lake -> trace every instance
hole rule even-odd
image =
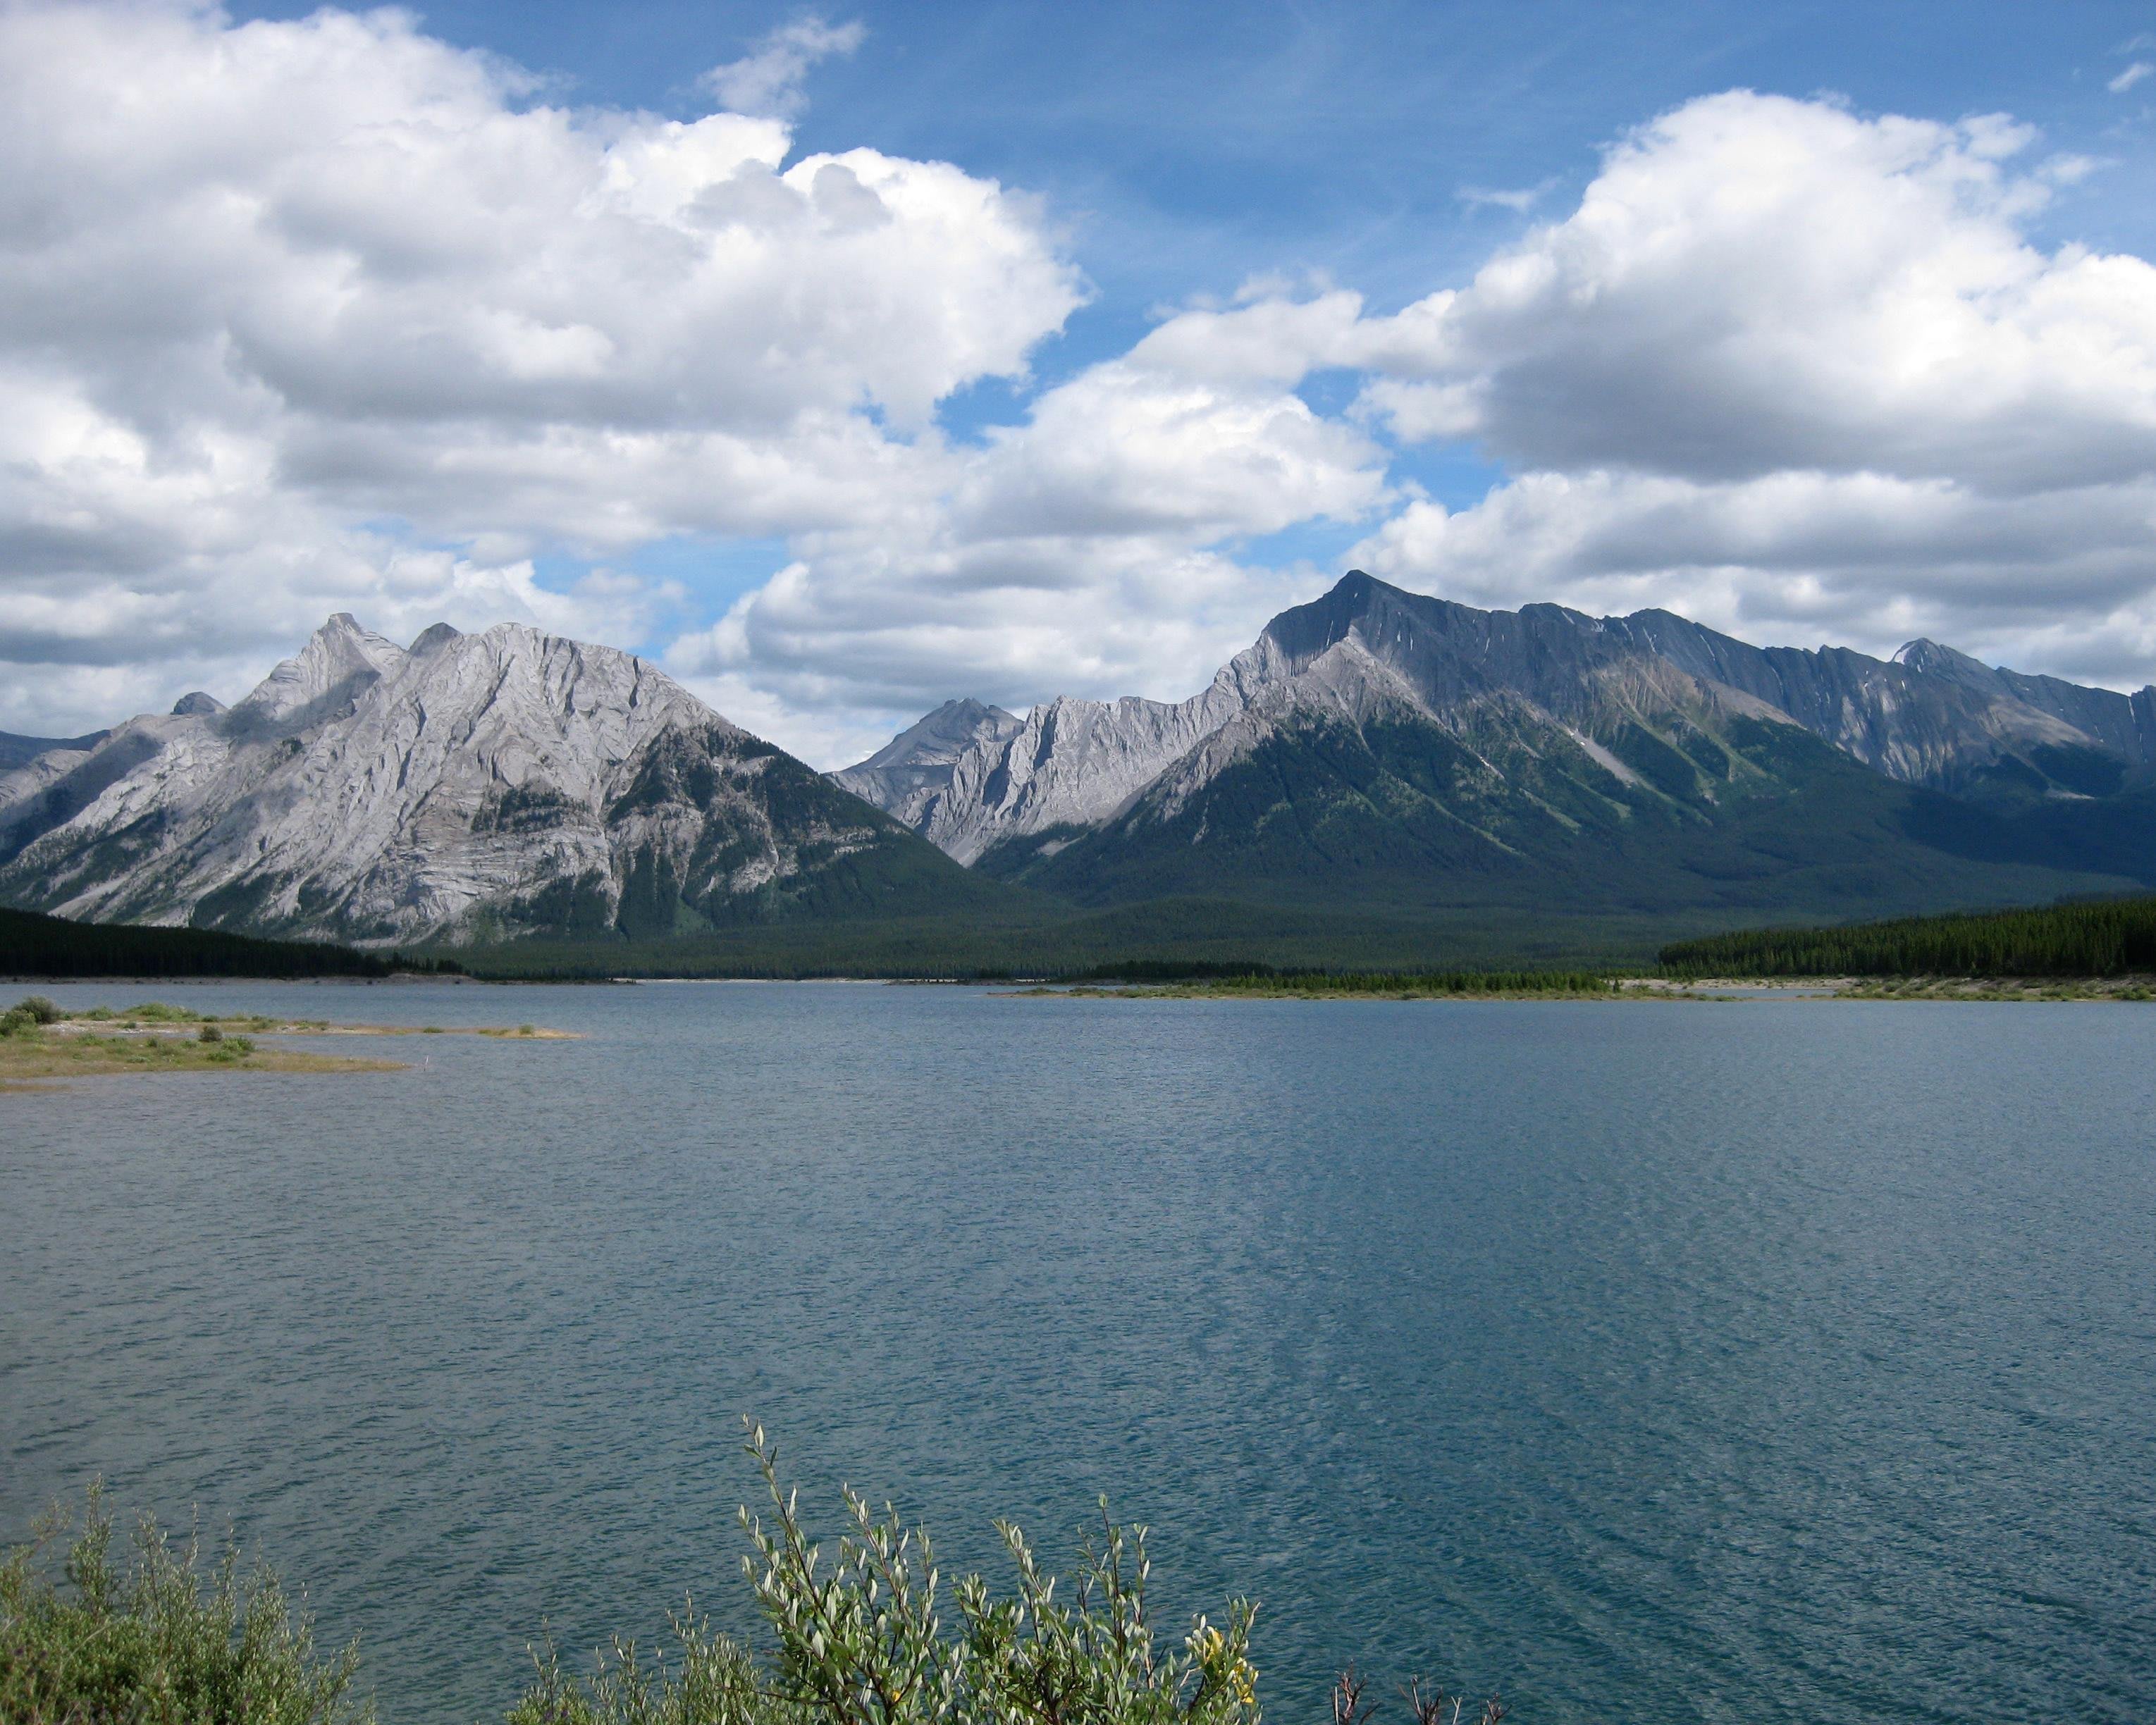
[[[548,1024],[585,1034],[574,1043],[447,1037],[336,1045],[426,1063],[387,1075],[135,1076],[0,1097],[0,1533],[104,1474],[116,1504],[237,1530],[305,1589],[326,1640],[357,1635],[386,1724],[498,1717],[544,1631],[579,1656],[615,1630],[649,1637],[689,1589],[722,1625],[745,1623],[735,1507],[755,1489],[738,1419],[762,1419],[827,1527],[842,1479],[926,1522],[950,1571],[999,1567],[989,1518],[1012,1515],[1060,1560],[1107,1493],[1119,1515],[1151,1524],[1163,1627],[1241,1591],[1262,1600],[1255,1655],[1271,1719],[1319,1722],[1330,1671],[1353,1659],[1386,1692],[1412,1671],[1505,1697],[1517,1722],[2134,1721],[2156,1717],[2156,1006],[1827,1003],[1416,1003],[1036,999],[967,988],[740,984],[571,988],[156,984],[44,989],[69,1004],[148,998],[373,1022]]]

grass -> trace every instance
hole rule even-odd
[[[69,1015],[44,997],[32,996],[0,1014],[0,1090],[39,1086],[54,1081],[127,1073],[245,1070],[294,1073],[341,1073],[403,1070],[405,1063],[375,1058],[346,1057],[257,1045],[256,1036],[388,1036],[456,1034],[535,1040],[571,1040],[577,1034],[526,1024],[513,1028],[478,1027],[460,1033],[441,1027],[332,1024],[326,1020],[282,1019],[253,1014],[215,1014],[151,1000],[121,1008],[100,1006]]]
[[[83,1012],[43,1020],[66,1027],[112,1024],[130,1030],[168,1024],[195,1026],[209,1025],[258,1034],[402,1035],[475,1034],[492,1037],[526,1037],[539,1040],[579,1040],[580,1034],[524,1024],[513,1027],[455,1027],[370,1024],[336,1024],[327,1020],[281,1018],[251,1014],[217,1014],[152,1001],[119,1009],[100,1006]]]
[[[1922,977],[1882,978],[1819,978],[1813,988],[1787,978],[1671,977],[1632,974],[1465,973],[1423,976],[1376,974],[1256,975],[1167,983],[1044,984],[997,991],[1008,997],[1069,999],[1566,1001],[1739,1001],[1737,989],[1830,1000],[1938,1000],[2020,1003],[2072,1001],[2131,1003],[2156,1001],[2156,975],[2103,978]]]
[[[2015,1003],[2057,1001],[2143,1003],[2156,1000],[2156,976],[2143,975],[2112,978],[2009,977],[2002,978],[1943,976],[1855,979],[1837,988],[1834,998],[1845,999],[1943,1000]]]
[[[655,1646],[619,1636],[586,1672],[572,1670],[551,1644],[535,1650],[532,1681],[506,1707],[507,1725],[1260,1725],[1259,1673],[1251,1659],[1255,1604],[1233,1599],[1216,1622],[1201,1615],[1179,1635],[1157,1625],[1150,1604],[1147,1531],[1102,1520],[1065,1578],[1045,1569],[1019,1527],[997,1522],[1014,1582],[1000,1597],[977,1574],[945,1587],[929,1536],[847,1491],[836,1547],[811,1538],[762,1430],[751,1428],[747,1448],[766,1487],[762,1514],[742,1508],[743,1573],[770,1640],[762,1651],[716,1633],[685,1606]],[[80,1532],[57,1513],[0,1563],[0,1719],[37,1725],[371,1725],[371,1707],[357,1698],[357,1648],[325,1654],[272,1572],[242,1567],[231,1548],[208,1568],[196,1542],[176,1548],[146,1518],[136,1529],[130,1561],[114,1560],[112,1520],[95,1486]],[[1414,1725],[1496,1725],[1507,1711],[1493,1697],[1474,1710],[1416,1680],[1401,1692]],[[1364,1725],[1363,1681],[1349,1674],[1335,1692],[1334,1719]]]
[[[40,1081],[128,1073],[239,1070],[311,1073],[402,1070],[402,1062],[332,1056],[293,1050],[261,1048],[245,1035],[191,1036],[157,1034],[100,1035],[92,1032],[49,1029],[0,1037],[0,1089],[18,1088]],[[218,1030],[217,1025],[203,1025],[201,1030]]]

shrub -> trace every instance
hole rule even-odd
[[[198,1040],[203,1044],[219,1044],[224,1041],[224,1032],[214,1023],[203,1023],[198,1033]]]
[[[996,1524],[1018,1571],[1015,1596],[995,1600],[979,1576],[967,1576],[952,1589],[957,1622],[947,1629],[938,1611],[939,1574],[929,1538],[849,1491],[835,1566],[819,1574],[820,1551],[801,1527],[794,1495],[778,1482],[777,1450],[752,1427],[749,1444],[773,1506],[770,1527],[743,1509],[741,1520],[753,1548],[743,1568],[778,1643],[774,1669],[765,1684],[745,1650],[685,1615],[675,1620],[676,1671],[619,1640],[593,1676],[579,1683],[565,1676],[552,1648],[538,1657],[539,1676],[510,1716],[511,1725],[1257,1725],[1256,1674],[1246,1656],[1254,1606],[1233,1601],[1223,1628],[1199,1617],[1179,1647],[1158,1648],[1146,1601],[1145,1531],[1108,1522],[1085,1548],[1075,1586],[1044,1574],[1018,1527]]]
[[[18,1037],[33,1033],[38,1028],[38,1021],[33,1014],[18,1005],[0,1014],[0,1037]]]
[[[112,1520],[93,1486],[83,1529],[67,1548],[59,1582],[47,1572],[47,1553],[70,1530],[65,1519],[49,1518],[33,1541],[0,1563],[0,1718],[32,1722],[138,1721],[157,1725],[365,1725],[372,1710],[348,1696],[357,1665],[356,1646],[326,1660],[316,1654],[309,1618],[295,1614],[275,1574],[261,1566],[243,1574],[230,1548],[208,1577],[199,1569],[197,1543],[175,1549],[147,1517],[135,1530],[131,1562],[115,1562]]]
[[[1255,1672],[1248,1656],[1254,1605],[1232,1600],[1219,1627],[1199,1616],[1178,1644],[1159,1645],[1147,1602],[1146,1530],[1102,1520],[1069,1584],[1042,1573],[1024,1535],[1008,1522],[995,1524],[1017,1571],[1015,1593],[997,1599],[978,1575],[957,1582],[948,1625],[939,1609],[940,1576],[928,1537],[848,1491],[835,1563],[824,1567],[778,1475],[778,1451],[752,1426],[749,1445],[772,1502],[768,1522],[741,1512],[752,1549],[743,1570],[777,1645],[768,1666],[686,1609],[672,1620],[670,1647],[649,1654],[619,1638],[586,1677],[569,1675],[552,1645],[534,1651],[536,1675],[507,1716],[507,1725],[1260,1725]],[[206,1578],[193,1540],[176,1551],[146,1517],[136,1530],[132,1564],[113,1562],[111,1521],[94,1485],[84,1528],[67,1549],[59,1581],[48,1574],[47,1554],[70,1529],[64,1517],[49,1517],[31,1544],[0,1558],[0,1720],[73,1725],[372,1725],[372,1707],[352,1699],[357,1645],[320,1657],[306,1615],[295,1612],[274,1574],[260,1565],[243,1575],[231,1548]],[[1494,1698],[1466,1716],[1460,1700],[1415,1682],[1401,1692],[1414,1725],[1497,1725],[1507,1712]],[[1333,1725],[1368,1725],[1364,1681],[1348,1671],[1332,1697]]]
[[[47,997],[33,995],[23,999],[14,1009],[28,1013],[38,1025],[49,1025],[59,1021],[64,1015],[59,1006]]]
[[[582,1681],[567,1675],[551,1644],[536,1658],[537,1676],[507,1717],[507,1725],[812,1725],[808,1717],[759,1689],[754,1665],[747,1651],[726,1636],[711,1635],[703,1624],[685,1615],[673,1620],[677,1659],[670,1674],[663,1656],[647,1664],[633,1642],[617,1640],[591,1676]]]

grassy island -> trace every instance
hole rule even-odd
[[[326,1020],[285,1019],[255,1014],[216,1014],[156,1002],[68,1014],[45,997],[30,996],[0,1014],[0,1089],[18,1088],[44,1081],[127,1073],[252,1070],[313,1073],[401,1070],[406,1063],[385,1059],[334,1055],[294,1049],[259,1045],[257,1037],[404,1036],[465,1034],[501,1039],[553,1040],[570,1039],[573,1033],[526,1025],[452,1029],[443,1027],[334,1024]]]

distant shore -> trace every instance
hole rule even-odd
[[[1613,978],[1599,988],[1465,988],[1443,986],[1345,987],[1282,978],[1173,983],[1098,982],[1003,986],[994,991],[1010,997],[1138,999],[1282,999],[1343,1001],[1586,1001],[1594,1003],[1699,1001],[1734,1003],[1779,998],[1835,1001],[1948,1001],[1984,1004],[2098,1003],[2137,1004],[2156,1001],[2156,976],[2107,978]]]

